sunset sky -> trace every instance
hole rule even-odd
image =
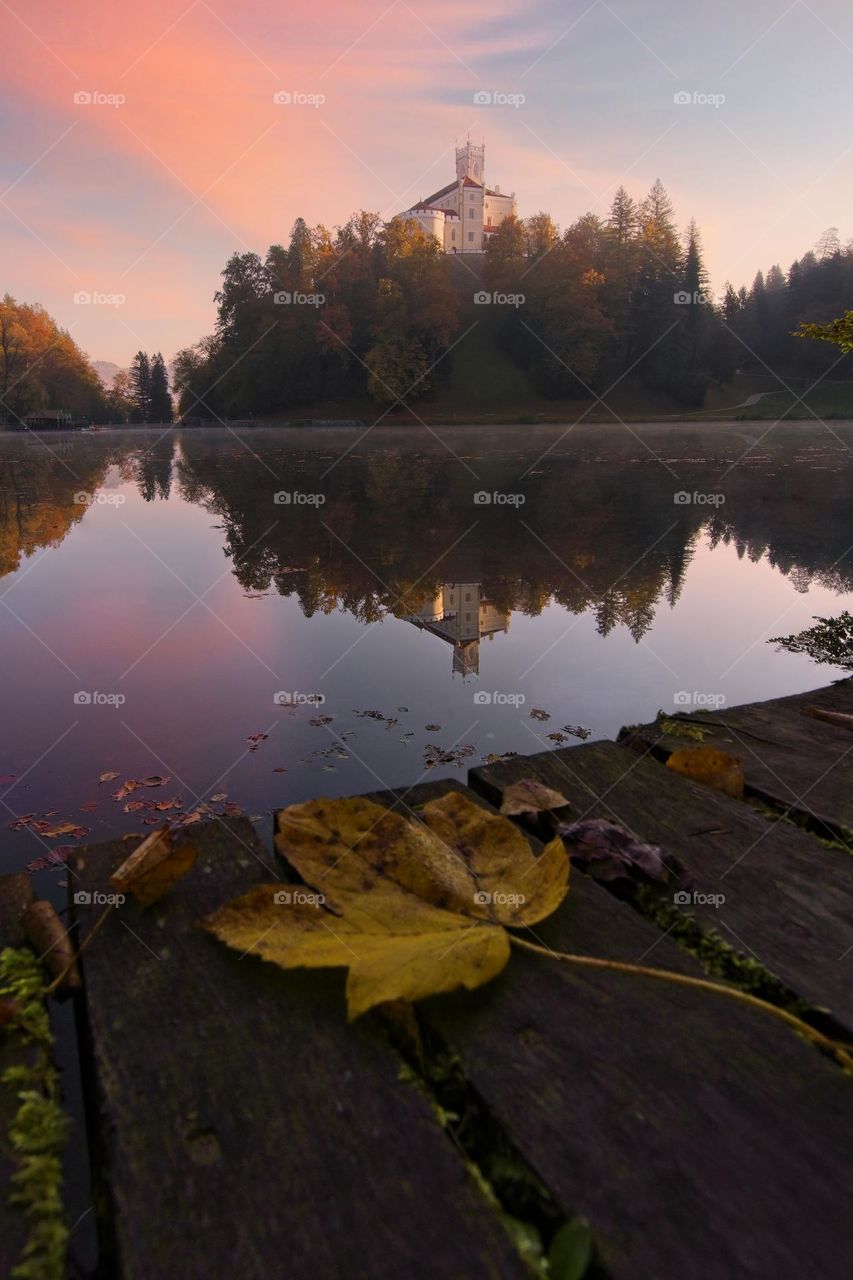
[[[486,141],[487,180],[517,192],[521,217],[545,208],[563,227],[588,209],[604,215],[620,180],[639,198],[659,175],[671,193],[681,223],[697,217],[715,290],[730,276],[737,286],[778,260],[784,270],[831,225],[853,237],[853,139],[850,135],[850,86],[853,81],[853,9],[848,0],[719,0],[703,5],[676,0],[320,0],[301,5],[263,0],[151,0],[135,7],[99,0],[0,0],[3,39],[0,255],[3,291],[44,305],[92,357],[126,365],[135,349],[162,349],[167,358],[211,330],[218,275],[229,254],[285,241],[297,215],[334,227],[362,206],[390,216],[453,179],[453,141],[469,133]],[[525,95],[521,105],[476,105],[476,93]],[[321,105],[274,103],[279,92],[323,96]],[[119,305],[74,303],[79,292],[125,298]]]

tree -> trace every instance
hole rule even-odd
[[[133,405],[131,416],[131,422],[143,423],[150,421],[151,387],[151,376],[149,359],[146,353],[140,350],[134,356],[131,364],[130,375],[131,397]]]
[[[853,311],[847,311],[844,316],[835,320],[828,325],[802,323],[795,336],[799,338],[808,338],[831,343],[839,347],[846,354],[853,353]]]
[[[114,423],[125,423],[129,421],[134,408],[133,390],[129,371],[119,370],[114,376],[106,398],[109,420]]]
[[[162,354],[158,352],[154,356],[150,366],[150,400],[148,421],[160,423],[169,423],[173,422],[174,412],[172,398],[169,389],[168,375]]]

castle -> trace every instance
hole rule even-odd
[[[472,144],[469,138],[464,146],[456,148],[456,181],[416,204],[400,216],[406,219],[415,220],[426,233],[435,237],[447,253],[480,253],[484,251],[489,237],[506,217],[517,214],[515,192],[508,195],[502,194],[499,187],[489,189],[485,183],[485,144]]]

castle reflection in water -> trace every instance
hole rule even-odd
[[[452,672],[463,677],[479,675],[480,641],[485,638],[492,640],[497,633],[509,631],[510,613],[497,608],[487,599],[479,582],[444,583],[432,597],[425,599],[421,607],[406,620],[422,630],[426,630],[452,646]]]

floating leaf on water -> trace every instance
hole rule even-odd
[[[99,808],[99,802],[89,801],[80,805],[80,811],[85,812],[93,812]]]
[[[217,803],[223,801],[227,798],[227,793],[218,793],[210,797],[211,803]]]
[[[550,713],[540,708],[532,708],[530,712],[530,717],[538,721],[548,721],[551,717]]]
[[[332,722],[334,718],[330,715],[320,715],[309,719],[309,725],[316,727],[322,727]]]
[[[437,732],[441,730],[441,725],[435,724],[429,724],[425,725],[425,731],[430,732]]]
[[[272,772],[277,773],[283,773],[287,771],[286,767],[279,766],[274,768],[273,768]]]
[[[620,879],[638,879],[638,872],[654,880],[666,882],[670,873],[664,862],[661,849],[643,842],[621,826],[602,819],[584,819],[574,823],[559,825],[557,829],[569,848],[570,856],[580,864],[585,865],[594,878],[604,882]]]
[[[744,774],[739,757],[709,746],[699,746],[680,749],[671,753],[667,760],[667,767],[698,782],[720,791],[734,798],[742,798],[744,793]]]
[[[120,775],[114,771],[105,771],[99,774],[99,783],[105,783],[113,780]]]
[[[588,739],[592,734],[592,730],[580,725],[573,725],[567,724],[562,727],[563,731],[574,737],[584,740]]]
[[[502,925],[532,923],[548,915],[567,893],[568,861],[560,840],[553,841],[538,859],[517,827],[455,792],[423,806],[423,822],[413,822],[360,797],[315,800],[281,812],[276,840],[280,852],[319,893],[316,902],[281,903],[279,885],[263,885],[214,912],[204,923],[218,938],[243,954],[249,951],[284,968],[346,967],[348,1017],[353,1019],[374,1005],[400,999],[412,1001],[460,987],[475,988],[497,975],[509,959],[509,939]]]
[[[144,907],[158,900],[176,881],[188,873],[196,861],[197,851],[191,843],[177,842],[168,826],[162,826],[148,836],[111,876],[110,884],[119,893],[131,892]]]
[[[538,813],[568,806],[569,801],[559,792],[533,777],[527,777],[509,785],[504,791],[499,813],[509,816],[517,816],[528,813]]]
[[[548,740],[560,743],[566,742],[569,736],[560,731],[556,731],[547,735]]]

